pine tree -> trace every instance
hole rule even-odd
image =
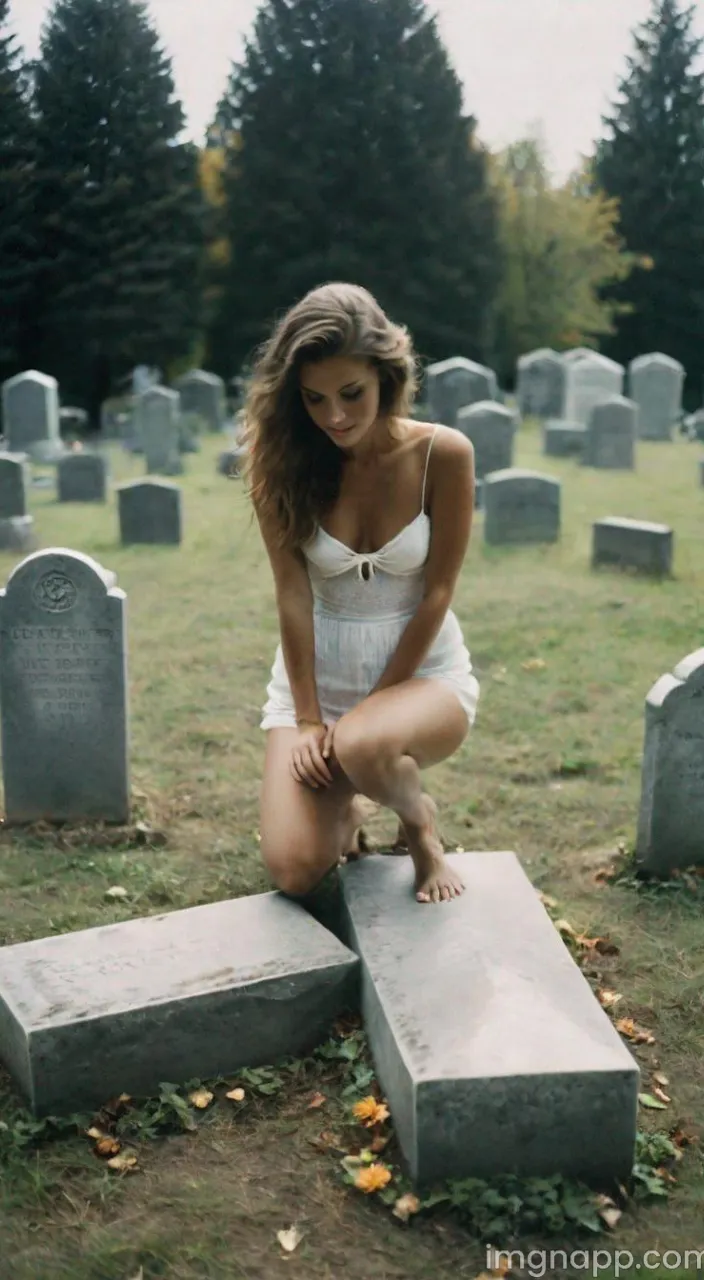
[[[474,118],[463,115],[461,87],[422,0],[264,0],[242,62],[235,65],[217,120],[226,155],[222,236],[229,245],[229,261],[223,273],[220,305],[210,332],[210,364],[231,376],[266,334],[277,315],[313,287],[332,279],[348,280],[369,288],[396,319],[410,325],[420,356],[433,360],[455,354],[486,359],[492,298],[498,275],[495,211],[488,185],[486,156],[476,141]]]
[[[198,334],[203,205],[198,179],[197,148],[178,141],[184,122],[182,107],[175,98],[170,63],[162,51],[141,0],[57,0],[44,31],[35,80],[39,212],[42,256],[33,345],[37,366],[59,378],[63,394],[88,408],[95,422],[101,402],[136,363],[164,368],[190,350]]]
[[[34,252],[32,233],[33,182],[31,119],[25,80],[14,38],[7,30],[9,0],[0,0],[0,371],[3,378],[18,370],[18,349],[21,338],[23,310],[29,298],[33,276]]]
[[[619,231],[631,251],[638,254],[642,263],[629,278],[609,290],[608,297],[629,310],[618,318],[616,335],[605,346],[608,354],[625,363],[635,356],[658,350],[682,361],[699,394],[704,364],[704,77],[696,68],[702,43],[692,35],[693,8],[682,12],[676,0],[655,0],[652,15],[635,34],[635,52],[628,60],[628,72],[620,87],[620,99],[605,123],[608,132],[597,148],[594,167],[595,183],[620,202]]]

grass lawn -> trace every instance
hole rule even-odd
[[[591,983],[621,995],[609,1012],[651,1033],[630,1044],[642,1068],[644,1094],[659,1088],[670,1101],[640,1108],[642,1133],[674,1134],[678,1159],[649,1154],[651,1187],[669,1194],[628,1200],[616,1227],[599,1236],[572,1225],[551,1237],[541,1208],[526,1239],[533,1247],[677,1251],[704,1247],[701,1206],[704,1181],[698,1136],[704,1114],[703,996],[704,990],[704,882],[688,874],[658,888],[639,884],[629,871],[639,796],[644,699],[653,681],[704,642],[704,489],[699,488],[697,444],[640,444],[634,474],[582,469],[573,461],[541,458],[538,430],[527,426],[517,440],[516,464],[546,471],[563,480],[563,531],[559,546],[485,550],[480,515],[454,603],[483,689],[475,732],[455,757],[426,775],[448,848],[515,850]],[[474,1277],[484,1270],[487,1222],[506,1232],[516,1205],[497,1191],[493,1210],[478,1188],[459,1211],[443,1202],[403,1223],[380,1198],[345,1184],[340,1159],[391,1133],[380,1160],[395,1164],[393,1132],[388,1122],[371,1133],[349,1120],[350,1103],[375,1091],[363,1038],[350,1022],[332,1029],[330,1042],[309,1059],[208,1084],[215,1098],[202,1108],[186,1100],[194,1081],[92,1120],[138,1160],[125,1174],[108,1167],[80,1125],[34,1127],[0,1073],[0,1280],[181,1280],[288,1276],[289,1280],[418,1280],[422,1277]],[[257,726],[278,633],[269,566],[238,482],[215,475],[215,457],[223,442],[210,438],[183,476],[185,541],[181,548],[120,548],[114,498],[107,507],[60,506],[46,489],[31,491],[40,544],[80,549],[115,571],[127,595],[134,827],[118,832],[40,829],[0,832],[0,945],[270,889],[258,857],[258,794],[265,737]],[[663,584],[589,568],[592,519],[617,514],[671,523],[675,530],[675,577]],[[113,452],[115,480],[141,475],[144,461]],[[395,816],[381,811],[369,825],[380,848],[395,832]],[[673,1256],[640,1275],[694,1275]],[[275,1234],[295,1224],[303,1239],[289,1252]],[[16,559],[0,556],[0,577],[4,582]],[[454,993],[438,991],[450,1018]],[[113,885],[127,890],[120,900],[105,897]],[[245,1090],[240,1102],[224,1096],[236,1086]],[[141,821],[156,833],[145,845]]]

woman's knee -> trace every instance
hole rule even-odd
[[[275,887],[289,897],[304,897],[314,890],[338,859],[334,852],[325,858],[312,858],[310,850],[298,849],[288,840],[284,846],[280,845],[276,848],[267,848],[263,843],[261,852],[266,868]]]
[[[333,744],[334,751],[341,768],[350,779],[357,779],[371,769],[376,775],[399,754],[399,749],[395,743],[391,734],[371,733],[369,724],[365,726],[361,717],[357,717],[354,713],[349,713],[348,717],[343,717],[336,725]]]

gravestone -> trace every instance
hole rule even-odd
[[[53,462],[64,453],[64,448],[60,435],[58,382],[52,377],[32,370],[17,375],[4,383],[2,389],[4,434],[9,452],[27,453],[37,462]]]
[[[242,447],[234,447],[224,451],[219,454],[217,464],[217,473],[230,478],[234,478],[239,476],[243,458],[246,452]]]
[[[593,1182],[631,1176],[638,1121],[639,1067],[569,952],[514,852],[449,852],[447,861],[464,883],[465,893],[449,902],[427,907],[415,902],[410,860],[374,854],[341,869],[345,909],[341,939],[360,956],[362,1014],[380,1087],[389,1103],[397,1139],[412,1181],[421,1187],[454,1178],[559,1175]],[[437,991],[447,992],[462,987],[450,1016]]]
[[[673,530],[667,525],[621,517],[611,517],[594,522],[592,542],[592,567],[607,566],[631,569],[656,576],[666,576],[671,573],[673,550]]]
[[[475,476],[482,480],[489,473],[511,467],[513,460],[514,440],[516,428],[516,420],[513,412],[495,401],[481,401],[471,406],[461,408],[457,415],[456,428],[473,443],[475,454]]]
[[[662,353],[654,353],[635,358],[629,366],[629,396],[639,407],[638,434],[640,439],[669,441],[672,437],[672,429],[679,420],[682,412],[682,396],[685,374],[684,368],[680,362]]]
[[[568,422],[560,419],[552,419],[545,422],[543,432],[543,451],[546,456],[561,457],[581,457],[584,451],[586,428],[581,424]]]
[[[182,539],[182,517],[181,488],[173,482],[156,479],[138,479],[116,487],[121,542],[125,545],[141,543],[179,545]]]
[[[427,401],[431,420],[455,427],[459,410],[464,407],[482,401],[498,399],[498,386],[495,372],[464,357],[454,357],[429,366],[426,370]]]
[[[37,544],[33,517],[27,512],[27,492],[29,485],[28,459],[26,454],[14,454],[7,452],[0,452],[0,550],[28,552],[34,550]]]
[[[637,433],[638,408],[632,401],[620,396],[615,396],[597,405],[591,410],[585,435],[582,464],[596,468],[633,470],[635,465],[635,445]]]
[[[561,482],[551,476],[529,470],[512,468],[491,473],[485,477],[483,490],[484,522],[484,541],[489,545],[548,543],[556,542],[560,537]]]
[[[523,355],[518,359],[517,394],[518,406],[521,416],[535,416],[542,419],[559,418],[563,411],[566,375],[566,368],[564,362],[556,352],[545,347]]]
[[[180,399],[181,414],[193,414],[202,419],[210,430],[215,432],[223,430],[227,415],[225,384],[220,376],[194,368],[175,382]]]
[[[71,453],[59,461],[57,469],[58,502],[105,502],[107,498],[107,461],[102,455],[81,451]]]
[[[176,392],[161,386],[154,386],[137,396],[135,405],[136,431],[146,458],[146,469],[148,474],[177,475],[184,471],[179,448],[179,397]]]
[[[591,357],[596,354],[593,348],[577,347],[564,351],[561,355],[562,361],[568,365],[580,360]]]
[[[14,569],[0,595],[0,711],[2,722],[2,761],[7,822],[26,823],[42,820],[127,822],[129,814],[125,601],[124,592],[115,586],[115,576],[86,555],[57,547],[31,554]]]
[[[661,676],[650,689],[645,702],[645,725],[640,804],[636,842],[636,859],[641,868],[655,874],[663,874],[692,865],[704,866],[704,647],[687,655],[675,668],[673,673]]]
[[[592,353],[567,362],[566,369],[565,399],[563,415],[568,420],[587,425],[592,408],[616,396],[621,396],[623,390],[625,371],[623,366],[596,353]]]

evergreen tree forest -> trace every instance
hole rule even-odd
[[[0,0],[0,379],[33,367],[59,379],[62,401],[84,407],[97,427],[101,401],[125,388],[136,364],[158,366],[165,379],[195,363],[231,379],[243,372],[278,316],[309,289],[330,280],[348,280],[367,286],[396,320],[410,327],[422,363],[460,354],[492,366],[510,388],[518,355],[535,347],[595,346],[622,362],[657,349],[680,359],[700,387],[704,371],[704,77],[691,12],[678,0],[654,0],[650,18],[637,32],[615,104],[592,151],[565,182],[555,184],[537,138],[519,138],[502,153],[491,153],[472,110],[472,84],[461,86],[427,0],[263,0],[226,85],[213,86],[213,120],[204,146],[189,140],[169,58],[144,0],[51,0],[36,61],[28,63],[13,33],[11,0]]]

